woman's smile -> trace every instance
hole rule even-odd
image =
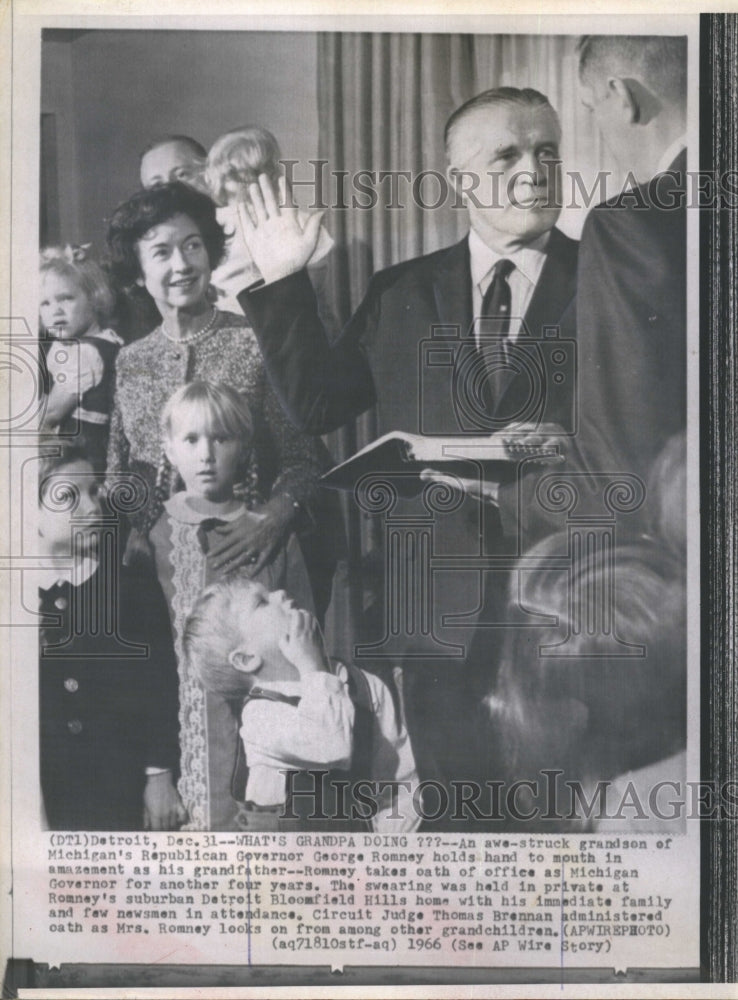
[[[203,312],[209,308],[206,297],[211,271],[208,255],[199,227],[189,216],[180,213],[150,230],[138,241],[137,249],[144,285],[153,298],[163,316],[171,310],[201,306]]]

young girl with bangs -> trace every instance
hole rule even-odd
[[[218,537],[215,530],[244,515],[257,523],[263,515],[248,509],[246,502],[237,495],[247,469],[253,434],[252,415],[243,396],[227,385],[197,380],[181,387],[169,399],[162,413],[161,424],[164,457],[161,477],[171,479],[164,489],[163,511],[149,533],[157,574],[170,609],[179,674],[180,770],[178,789],[188,815],[185,830],[237,830],[238,802],[231,796],[231,783],[238,747],[238,717],[228,699],[205,690],[181,653],[185,621],[202,590],[224,573],[214,571],[206,555]],[[250,566],[250,576],[271,590],[283,589],[294,599],[312,606],[312,597],[304,562],[295,536],[291,533],[276,555],[265,565],[261,559]]]

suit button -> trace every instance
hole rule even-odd
[[[173,356],[175,360],[180,360],[181,358],[181,353],[179,352],[175,352]]]
[[[652,324],[656,322],[658,320],[658,316],[657,314],[653,314],[648,317],[648,322]]]
[[[61,596],[56,598],[54,602],[54,606],[59,610],[66,610],[68,606],[68,599]]]
[[[78,681],[74,678],[67,678],[64,682],[64,687],[67,692],[74,693],[78,691],[79,685]]]
[[[72,719],[67,722],[67,726],[68,730],[72,735],[76,735],[80,734],[83,728],[82,722],[77,719]]]

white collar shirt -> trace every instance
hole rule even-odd
[[[99,565],[98,561],[92,557],[85,557],[79,561],[74,561],[66,558],[60,559],[58,565],[29,570],[24,573],[24,580],[34,588],[44,590],[50,590],[56,585],[61,585],[68,583],[74,587],[80,586],[93,576]]]
[[[492,280],[492,271],[499,260],[506,259],[511,261],[515,267],[508,277],[511,297],[509,340],[514,342],[520,334],[521,326],[546,260],[546,250],[551,231],[545,233],[529,245],[502,254],[490,248],[472,228],[469,235],[469,243],[472,285],[472,300],[475,325],[475,337],[478,337],[478,319],[481,315],[483,298]]]

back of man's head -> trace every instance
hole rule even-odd
[[[680,36],[607,36],[585,35],[580,40],[578,45],[580,81],[587,86],[601,85],[612,77],[637,79],[656,96],[666,103],[673,105],[685,105],[687,89],[687,38]]]

